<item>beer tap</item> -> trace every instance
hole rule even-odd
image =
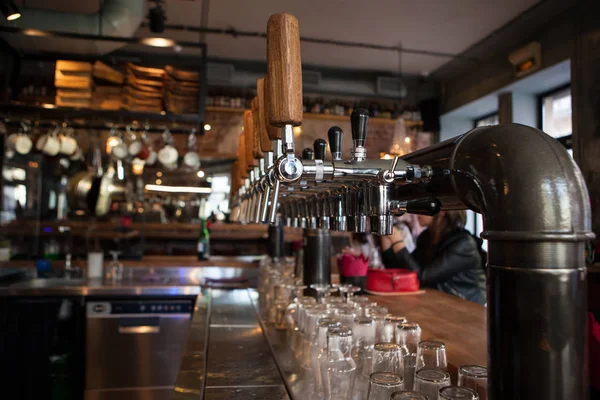
[[[343,186],[332,193],[332,215],[333,219],[332,228],[337,231],[347,231],[346,200],[347,187]],[[328,131],[329,146],[332,159],[332,162],[342,162],[342,147],[343,133],[342,129],[337,126],[333,126]]]
[[[257,81],[257,99],[258,113],[257,117],[258,121],[257,127],[259,133],[261,149],[264,155],[263,160],[263,169],[259,185],[259,189],[262,194],[262,199],[257,217],[256,222],[266,222],[270,196],[271,192],[271,185],[268,180],[268,172],[272,167],[274,163],[274,158],[273,143],[269,136],[268,130],[277,129],[268,123],[266,114],[267,114],[266,105],[267,107],[266,94],[265,78],[259,78]]]
[[[280,13],[270,17],[267,28],[267,53],[268,75],[267,85],[268,89],[269,117],[270,124],[282,128],[271,140],[282,139],[282,156],[276,160],[273,168],[274,182],[269,219],[270,224],[275,223],[281,183],[291,184],[299,180],[302,175],[303,163],[294,155],[294,136],[293,127],[301,125],[302,121],[302,78],[299,28],[297,18],[285,13]]]

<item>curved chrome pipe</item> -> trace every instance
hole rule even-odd
[[[408,155],[402,158],[411,163],[451,169],[451,175],[435,179],[428,184],[410,185],[396,188],[395,198],[416,198],[426,193],[436,196],[442,203],[444,209],[470,208],[483,214],[485,231],[481,236],[488,239],[488,306],[489,398],[493,400],[524,399],[584,400],[588,398],[585,339],[587,294],[584,241],[592,239],[589,197],[581,172],[563,147],[555,140],[538,129],[514,124],[476,128],[459,137]]]

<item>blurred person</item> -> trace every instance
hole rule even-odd
[[[486,304],[486,278],[484,266],[484,253],[481,247],[481,242],[464,229],[466,221],[466,211],[442,211],[434,217],[418,215],[418,223],[426,228],[417,239],[415,250],[411,254],[407,249],[404,241],[406,237],[405,230],[394,229],[392,235],[382,237],[382,259],[386,268],[403,268],[417,272],[421,287],[432,288],[481,304]]]

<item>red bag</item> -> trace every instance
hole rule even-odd
[[[366,289],[373,292],[413,292],[419,290],[419,281],[416,273],[406,269],[369,269],[367,273],[367,280]]]

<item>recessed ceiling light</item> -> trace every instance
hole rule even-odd
[[[200,170],[197,173],[198,178],[203,178],[205,175],[204,171]]]
[[[144,38],[140,40],[140,43],[148,46],[157,47],[172,47],[176,45],[175,41],[170,39],[158,37],[152,37],[150,38]]]
[[[210,131],[211,129],[211,125],[209,124],[205,124],[204,126],[204,130],[206,131]]]

